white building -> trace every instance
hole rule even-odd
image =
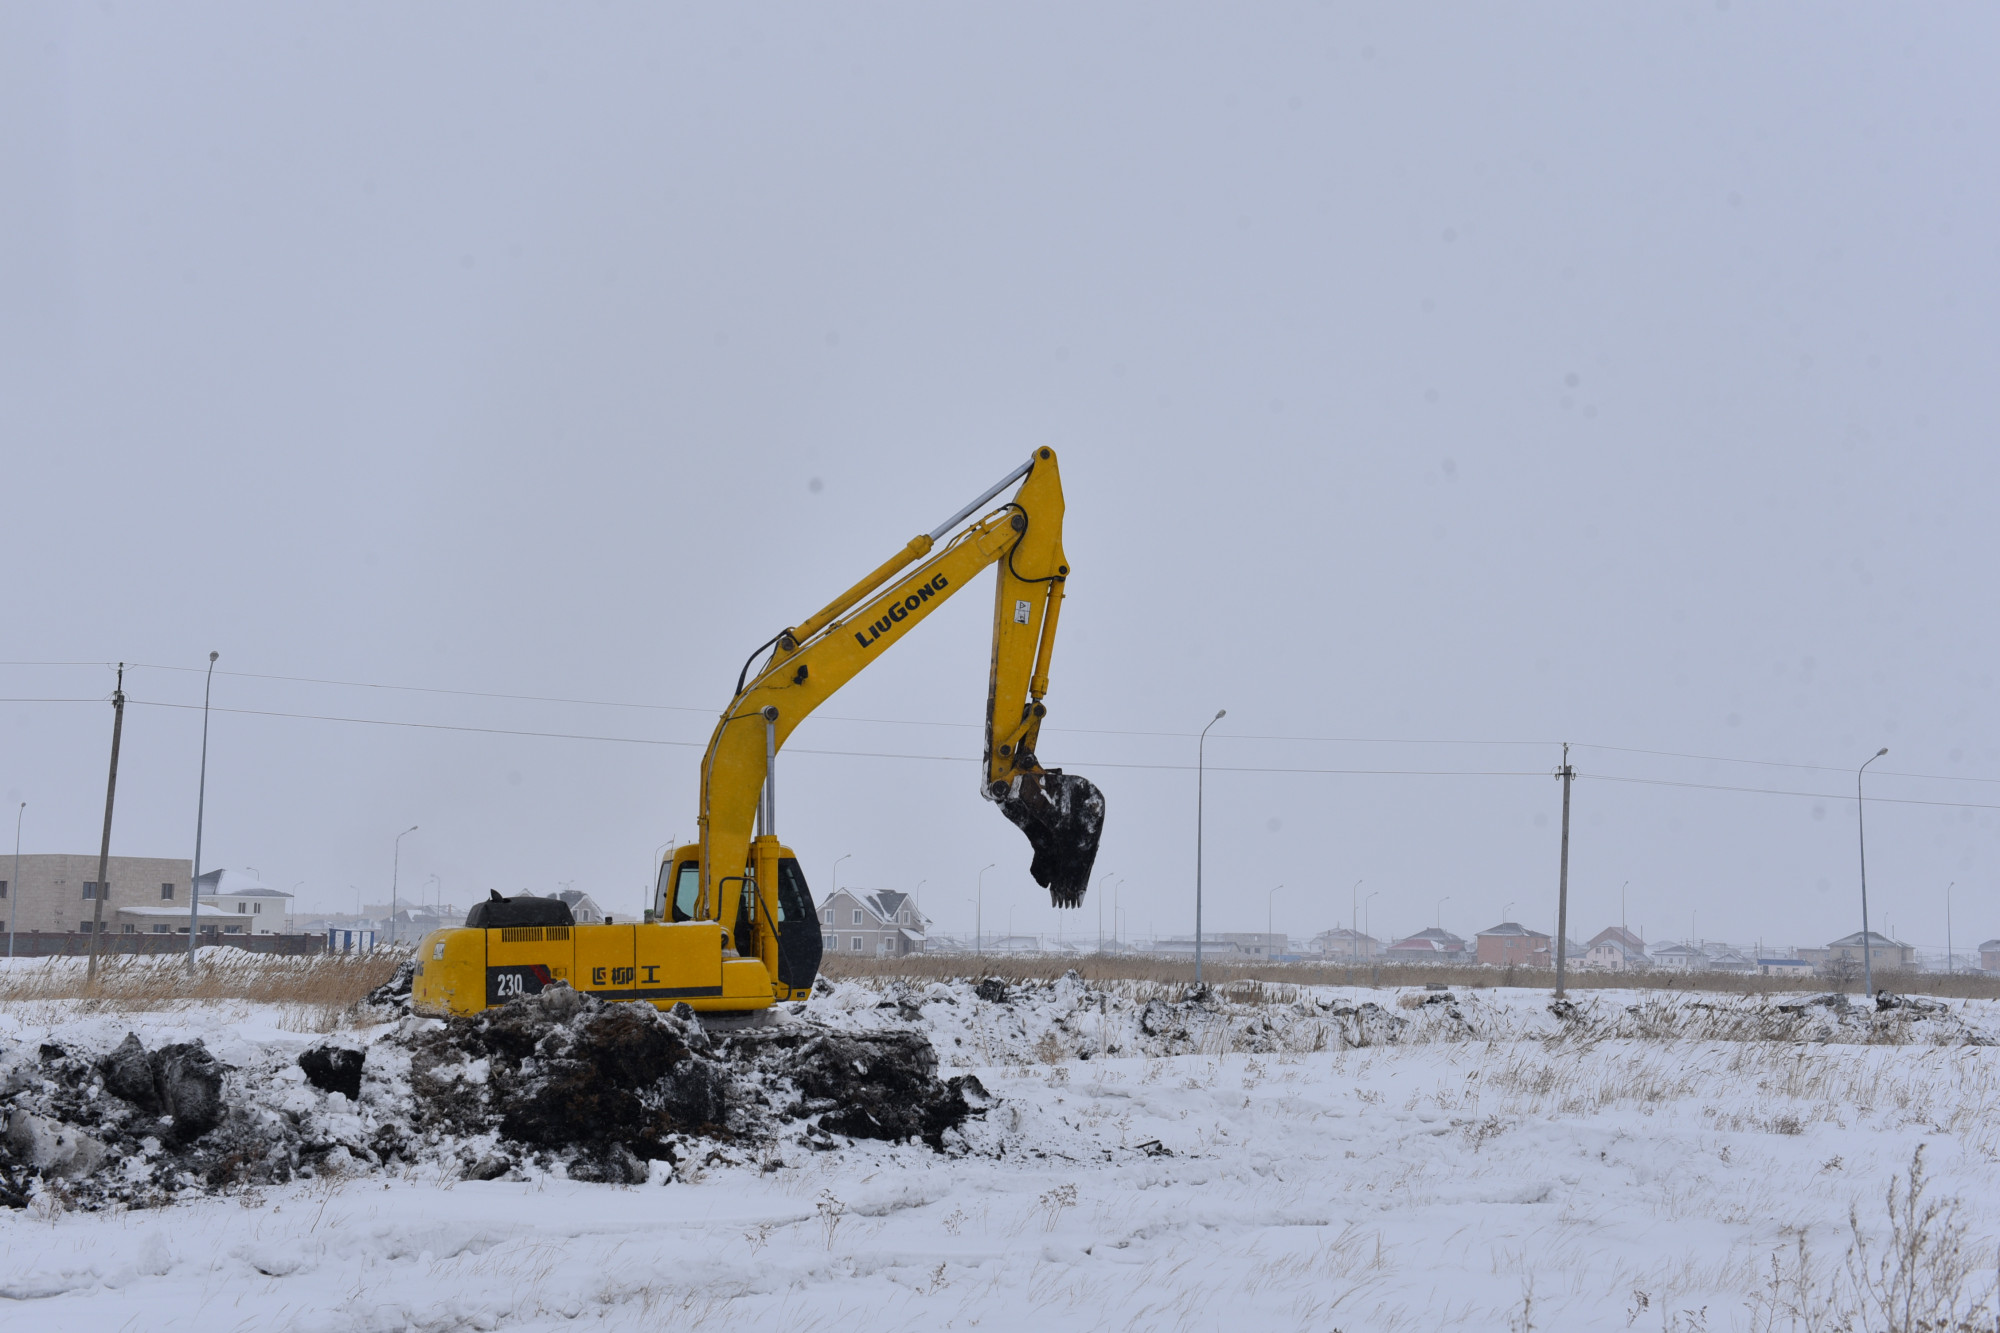
[[[1706,962],[1702,950],[1691,944],[1666,942],[1653,945],[1650,952],[1652,966],[1669,970],[1692,971],[1701,969]]]
[[[1344,927],[1325,931],[1313,937],[1309,943],[1313,952],[1329,959],[1352,961],[1379,957],[1381,943],[1367,934]]]

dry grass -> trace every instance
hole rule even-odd
[[[1138,981],[1184,987],[1194,984],[1193,961],[1135,955],[923,954],[894,958],[855,957],[828,952],[821,971],[834,978],[893,978],[935,980],[998,977],[1007,980],[1053,980],[1074,969],[1087,982]],[[1521,967],[1431,966],[1400,964],[1274,963],[1204,960],[1203,980],[1218,986],[1247,982],[1404,988],[1433,983],[1476,989],[1503,987],[1553,990],[1554,971]],[[1721,973],[1571,971],[1566,979],[1569,990],[1627,989],[1738,994],[1815,994],[1861,988],[1824,977],[1770,977]],[[2000,974],[1878,972],[1877,988],[1897,993],[1959,998],[2000,998]]]
[[[296,1010],[296,1026],[325,1031],[369,992],[388,981],[406,954],[385,949],[369,954],[287,957],[216,948],[201,951],[191,972],[184,955],[116,956],[100,960],[97,979],[88,979],[86,959],[57,957],[16,961],[0,970],[0,1005],[20,1005],[65,1001],[82,1013],[169,1010],[203,1003],[232,1000],[288,1006]]]

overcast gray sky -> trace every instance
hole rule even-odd
[[[570,883],[634,911],[657,843],[692,835],[699,749],[747,654],[1045,444],[1061,451],[1073,567],[1041,757],[1096,779],[1110,809],[1100,864],[1135,932],[1191,929],[1195,731],[1227,706],[1208,743],[1208,927],[1308,933],[1346,922],[1356,879],[1378,936],[1442,921],[1465,935],[1508,915],[1554,928],[1561,740],[1577,741],[1572,934],[1628,918],[1648,934],[1816,944],[1858,927],[1852,768],[1870,754],[1873,922],[1940,948],[1952,880],[1959,947],[2000,933],[1993,427],[1999,258],[1992,7],[1713,4],[1280,6],[10,5],[0,10],[0,415],[8,662],[133,663],[115,852],[189,855],[200,731],[200,665],[219,649],[213,724],[207,855],[328,907],[386,896],[393,834],[405,827],[403,886],[454,898]],[[990,604],[982,582],[799,731],[783,764],[783,829],[814,882],[920,890],[942,926],[967,929],[982,865],[987,928],[1057,929],[1021,836],[975,791]],[[107,666],[4,667],[0,793],[25,801],[28,851],[95,850],[110,724],[109,697]],[[273,676],[608,701],[621,708],[320,685]],[[278,713],[626,738],[575,740],[313,720]],[[1096,896],[1061,929],[1096,938]]]

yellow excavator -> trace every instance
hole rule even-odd
[[[699,1011],[748,1011],[810,996],[823,949],[818,915],[796,855],[777,838],[776,756],[799,723],[989,565],[998,567],[981,792],[1026,834],[1032,849],[1031,873],[1059,908],[1081,905],[1101,836],[1105,801],[1094,783],[1041,765],[1036,752],[1068,565],[1062,543],[1064,500],[1055,453],[1044,447],[938,528],[911,539],[902,549],[803,623],[783,630],[751,654],[702,758],[698,839],[662,858],[650,908],[637,923],[577,924],[561,900],[494,895],[471,910],[465,926],[432,932],[420,946],[411,1000],[421,1012],[469,1014],[560,982],[608,1000],[686,1003]],[[1014,496],[989,512],[985,507],[1018,481]]]

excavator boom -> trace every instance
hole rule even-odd
[[[765,663],[739,681],[738,693],[718,722],[703,760],[700,827],[704,902],[721,903],[719,881],[746,863],[776,755],[795,728],[838,689],[868,667],[988,566],[998,566],[982,791],[1028,836],[1034,855],[1030,870],[1059,906],[1077,906],[1082,900],[1101,834],[1104,804],[1100,791],[1086,779],[1043,768],[1036,755],[1055,634],[1069,568],[1062,546],[1063,496],[1056,455],[1045,447],[934,531],[912,539],[901,551],[806,621],[775,636]],[[1015,496],[953,535],[959,526],[1018,479]]]

